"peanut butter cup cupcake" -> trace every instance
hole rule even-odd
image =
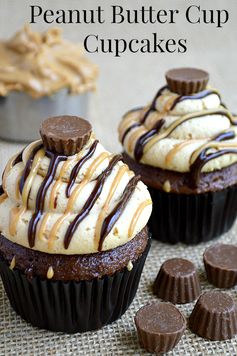
[[[234,223],[237,213],[236,207],[237,203],[237,120],[225,106],[218,91],[207,85],[209,76],[207,72],[198,69],[188,68],[173,69],[166,73],[167,85],[161,88],[148,106],[132,110],[125,114],[119,126],[119,137],[124,149],[124,160],[136,174],[140,174],[143,181],[149,188],[154,204],[150,225],[153,237],[165,242],[175,243],[180,241],[189,244],[194,244],[212,239],[229,230]]]
[[[117,319],[127,310],[135,295],[149,247],[149,239],[146,225],[151,213],[151,200],[147,188],[122,161],[121,155],[111,154],[96,140],[89,122],[77,117],[64,116],[47,119],[43,123],[40,131],[42,139],[27,146],[23,151],[11,158],[4,171],[0,201],[0,271],[4,286],[12,307],[23,318],[35,326],[51,330],[71,333],[97,329]]]

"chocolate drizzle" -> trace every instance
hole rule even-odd
[[[41,143],[35,147],[32,151],[28,160],[26,164],[22,175],[19,184],[19,189],[21,194],[22,194],[24,186],[25,183],[30,172],[34,158],[36,154],[43,146],[43,144]]]
[[[136,143],[134,151],[134,156],[135,160],[139,162],[141,159],[143,155],[143,152],[144,146],[146,143],[150,138],[158,133],[162,127],[165,121],[164,119],[160,119],[154,126],[153,128],[145,133],[139,137]]]
[[[216,94],[220,98],[219,92],[218,94],[215,90],[208,89],[194,94],[185,96],[183,95],[178,96],[174,101],[170,109],[170,111],[172,111],[178,103],[179,103],[186,100],[195,100],[202,99],[212,94]]]
[[[124,144],[125,139],[127,135],[130,131],[136,127],[138,127],[142,125],[139,123],[134,123],[126,129],[121,139],[121,143]]]
[[[138,123],[134,123],[126,129],[121,139],[121,143],[123,144],[125,139],[127,135],[133,128],[138,127],[144,125],[145,122],[150,113],[156,111],[156,103],[157,99],[161,96],[164,90],[167,89],[167,86],[162,86],[164,87],[160,88],[153,99],[151,104],[148,109],[142,117]],[[144,108],[142,107],[140,108],[136,108],[131,110],[124,115],[124,117],[130,113],[141,110]]]
[[[122,196],[119,202],[112,211],[105,219],[102,226],[101,233],[98,250],[102,252],[102,248],[105,237],[107,236],[123,212],[127,203],[131,197],[133,193],[140,178],[140,176],[134,176],[129,182],[125,188]]]
[[[61,161],[63,161],[67,160],[67,156],[51,153],[53,152],[46,151],[46,156],[50,158],[50,162],[49,166],[48,171],[42,183],[41,184],[37,194],[35,207],[35,211],[29,223],[28,234],[28,239],[30,248],[34,247],[35,242],[35,238],[37,225],[42,215],[42,214],[44,207],[45,198],[47,191],[47,190],[54,179],[58,165]]]
[[[146,112],[145,114],[140,121],[141,125],[144,124],[147,118],[151,112],[156,111],[156,103],[157,99],[161,96],[164,90],[167,89],[167,85],[159,89],[154,98],[149,108]]]
[[[69,198],[71,193],[72,186],[74,185],[76,178],[82,166],[94,153],[96,149],[98,142],[98,140],[95,140],[85,156],[74,166],[71,172],[68,184],[66,190],[66,197]]]
[[[226,154],[237,154],[237,149],[232,148],[226,149],[222,149],[218,151],[207,154],[208,150],[212,147],[207,147],[202,151],[194,162],[190,167],[190,171],[192,179],[193,186],[197,186],[200,179],[201,171],[204,165],[211,160],[217,158]],[[210,141],[214,141],[219,142],[226,140],[232,139],[235,138],[235,132],[233,131],[228,131],[223,133],[222,133],[217,136]]]
[[[97,179],[97,180],[96,184],[90,196],[84,205],[81,211],[80,212],[71,223],[67,229],[64,241],[64,246],[66,250],[68,248],[71,241],[72,237],[78,226],[85,218],[89,213],[93,207],[96,201],[100,195],[102,191],[102,189],[106,179],[112,171],[113,167],[122,159],[122,155],[117,155],[113,157],[108,166],[101,174]]]
[[[22,157],[24,150],[24,148],[17,156],[14,160],[12,165],[14,166],[19,163],[22,162]]]

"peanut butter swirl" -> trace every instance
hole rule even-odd
[[[218,91],[208,86],[200,92],[189,95],[179,95],[170,91],[169,86],[164,86],[158,91],[150,105],[129,111],[123,118],[119,127],[119,137],[124,149],[128,155],[137,161],[155,167],[180,172],[191,172],[195,184],[197,185],[201,172],[210,172],[221,169],[237,162],[237,120],[221,101],[221,97]]]
[[[137,235],[146,225],[151,213],[151,200],[147,188],[121,160],[121,155],[114,155],[104,149],[92,133],[88,142],[77,154],[69,156],[46,150],[40,141],[35,142],[26,147],[21,153],[11,158],[4,171],[2,184],[3,190],[0,197],[0,228],[3,235],[10,240],[23,246],[47,253],[72,254],[85,254],[108,250],[124,244]]]
[[[98,72],[97,66],[90,61],[84,54],[84,50],[81,46],[62,39],[60,28],[52,28],[43,33],[34,32],[27,25],[23,29],[18,32],[9,40],[0,42],[0,96],[7,96],[11,91],[17,91],[24,92],[35,98],[51,95],[63,88],[67,88],[70,94],[78,94],[95,89]]]

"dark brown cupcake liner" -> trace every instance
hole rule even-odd
[[[228,231],[232,226],[237,216],[237,184],[220,191],[189,195],[182,194],[168,193],[151,188],[149,189],[153,202],[153,209],[149,224],[152,237],[161,241],[173,244],[180,242],[190,245],[208,241]]]
[[[228,294],[221,292],[215,291],[204,293],[198,300],[190,316],[189,321],[189,326],[191,331],[204,338],[214,341],[218,341],[230,339],[237,333],[237,307],[233,299]],[[209,293],[212,305],[212,310],[207,307],[205,303],[205,298]],[[219,299],[223,294],[223,298],[227,299],[228,301],[226,305],[224,299],[219,303],[214,294],[218,294]]]
[[[0,258],[0,272],[5,290],[13,309],[26,321],[37,327],[54,331],[60,331],[68,333],[84,332],[98,329],[120,318],[126,311],[133,300],[136,293],[144,265],[150,246],[150,240],[145,250],[138,260],[133,263],[133,267],[131,271],[126,268],[122,271],[118,272],[111,276],[104,276],[103,278],[77,282],[72,281],[64,282],[62,281],[44,280],[38,277],[34,277],[30,280],[20,271],[15,269],[11,270],[6,262]]]
[[[165,301],[168,301],[175,304],[182,304],[189,303],[197,299],[201,292],[200,282],[194,265],[189,261],[181,259],[173,259],[165,262],[161,267],[154,284],[154,292],[157,296]],[[175,264],[175,260],[180,260],[190,264],[194,268],[186,273],[181,274],[178,268],[176,275],[172,275],[166,271],[166,263],[173,260]]]

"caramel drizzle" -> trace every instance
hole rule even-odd
[[[140,204],[135,212],[131,221],[128,234],[129,238],[131,238],[134,232],[137,222],[139,219],[142,213],[146,207],[152,204],[152,201],[149,199]]]
[[[45,198],[48,190],[55,177],[59,163],[65,161],[60,171],[59,176],[51,192],[50,197],[53,197],[59,187],[58,182],[62,183],[62,176],[67,168],[67,156],[55,154],[47,151],[45,154],[41,144],[33,148],[27,161],[20,180],[20,189],[22,196],[23,207],[14,207],[11,212],[9,231],[10,235],[15,235],[17,224],[20,218],[25,212],[27,208],[27,203],[34,177],[37,173],[41,162],[45,155],[50,159],[48,170],[39,188],[36,199],[35,210],[29,222],[28,233],[28,241],[31,248],[35,245],[36,232],[39,240],[43,240],[46,228],[51,218],[51,212],[43,213],[45,206]],[[105,152],[101,153],[88,169],[82,182],[71,192],[72,187],[75,183],[76,178],[82,166],[93,154],[99,141],[95,141],[86,155],[73,167],[68,184],[69,198],[67,208],[63,216],[58,219],[51,230],[48,241],[49,248],[51,246],[56,237],[56,233],[60,225],[68,216],[71,212],[74,203],[82,189],[92,177],[97,168],[103,161],[109,157],[109,153]],[[79,224],[90,212],[101,193],[106,179],[111,173],[116,164],[122,159],[122,155],[117,155],[112,158],[107,167],[97,178],[95,186],[90,196],[79,213],[70,224],[64,238],[64,244],[66,250],[68,248],[72,237]],[[129,170],[127,166],[123,165],[119,169],[111,185],[109,193],[97,221],[95,235],[96,242],[101,249],[107,231],[103,232],[102,242],[101,240],[101,229],[105,229],[106,223],[104,218],[108,212],[110,202],[124,173]],[[111,227],[111,218],[115,223],[122,212],[134,189],[139,178],[133,177],[125,188],[121,201],[109,215],[107,221]],[[37,234],[37,227],[41,219],[41,223]],[[112,213],[116,216],[112,219]],[[110,226],[106,230],[110,231]]]
[[[56,222],[51,230],[48,241],[49,248],[51,248],[56,237],[58,229],[59,229],[62,224],[68,217],[70,215],[73,208],[74,204],[80,193],[85,186],[91,179],[91,178],[96,170],[103,161],[108,158],[109,154],[105,152],[102,152],[98,157],[91,165],[88,169],[86,173],[85,177],[82,182],[80,182],[76,188],[73,191],[68,201],[67,207],[64,213],[64,215],[59,218]]]
[[[95,186],[89,198],[85,204],[80,212],[71,223],[67,229],[64,241],[64,246],[66,250],[68,248],[71,241],[73,235],[78,226],[84,219],[89,213],[93,207],[96,201],[100,195],[105,181],[107,177],[111,173],[113,168],[118,162],[118,161],[122,159],[122,155],[117,155],[113,157],[108,166],[101,174],[97,179],[96,185]]]
[[[28,160],[23,171],[22,177],[21,177],[19,185],[19,189],[21,194],[22,194],[25,183],[31,171],[33,161],[37,152],[43,148],[43,144],[41,143],[35,147],[32,151]]]
[[[108,212],[110,203],[122,178],[125,173],[129,171],[128,166],[124,165],[120,167],[112,183],[110,188],[109,193],[105,202],[100,213],[96,223],[95,232],[95,245],[97,249],[98,245],[101,233],[102,224],[107,213]]]
[[[146,142],[154,136],[158,134],[163,125],[164,125],[165,121],[164,119],[161,119],[157,122],[156,122],[152,129],[146,132],[142,135],[140,136],[136,142],[134,152],[134,156],[136,161],[140,161],[143,155],[143,150],[146,143]]]
[[[209,162],[209,161],[227,154],[237,154],[237,143],[233,144],[234,143],[221,142],[223,141],[232,139],[236,137],[235,132],[233,131],[226,131],[213,138],[211,141],[203,145],[202,147],[195,151],[191,157],[191,163],[190,170],[193,182],[196,187],[200,179],[201,171],[204,165]],[[218,150],[210,153],[207,152],[212,148]]]
[[[98,140],[95,140],[94,142],[85,156],[80,160],[78,162],[74,167],[71,172],[70,177],[66,190],[66,194],[67,198],[69,198],[71,194],[71,190],[73,185],[74,185],[76,178],[77,177],[80,170],[84,163],[91,158],[95,151],[98,144]]]
[[[48,171],[43,181],[40,186],[39,190],[37,194],[36,201],[35,211],[29,223],[28,234],[28,239],[30,248],[34,247],[35,241],[36,231],[38,223],[42,215],[42,213],[44,209],[44,205],[46,193],[50,185],[53,181],[59,163],[67,159],[67,156],[62,155],[54,154],[48,151],[47,150],[46,155],[50,158],[50,162],[49,166]]]
[[[98,251],[102,251],[103,243],[105,239],[105,238],[110,232],[117,221],[122,214],[124,210],[126,205],[130,199],[135,189],[140,178],[139,176],[134,176],[129,182],[125,188],[121,198],[119,202],[112,211],[104,220],[104,221],[102,225]]]
[[[132,129],[137,127],[142,126],[145,124],[147,117],[148,119],[149,114],[155,111],[156,111],[156,103],[157,99],[161,96],[164,90],[167,89],[167,86],[162,86],[164,87],[160,88],[153,99],[151,104],[145,112],[145,113],[141,118],[139,122],[132,123],[132,125],[127,128],[123,134],[121,139],[121,143],[123,144],[127,135]],[[142,108],[136,108],[138,109],[133,109],[126,113],[125,116],[131,113],[136,111],[140,111]]]
[[[12,208],[10,213],[9,228],[9,233],[11,236],[15,236],[16,234],[16,232],[17,224],[23,214],[25,213],[26,209],[24,206],[22,207],[14,207]]]

